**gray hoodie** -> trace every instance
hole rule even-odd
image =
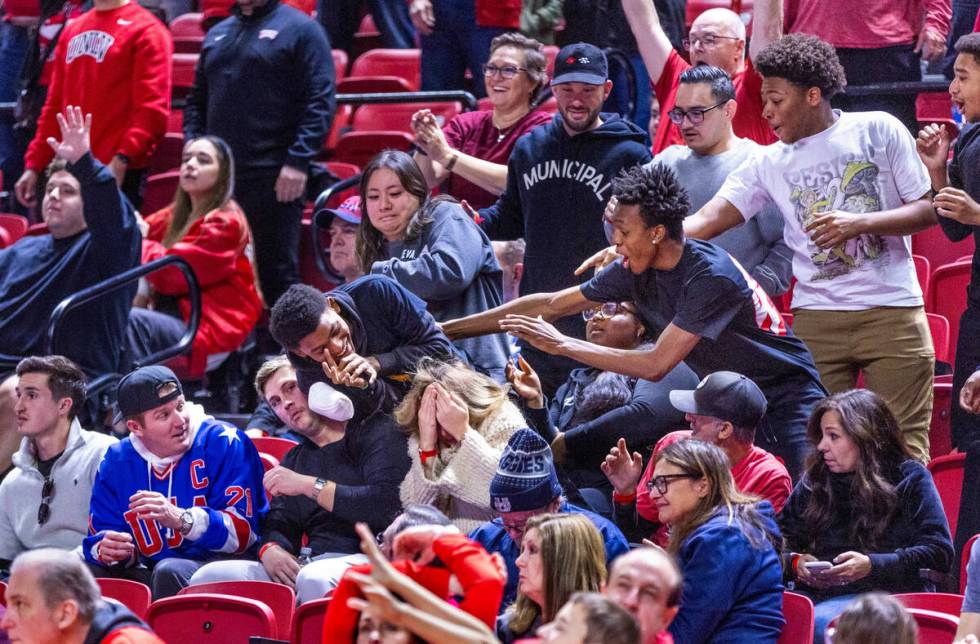
[[[451,320],[490,309],[502,304],[502,273],[487,235],[468,217],[459,204],[446,201],[436,204],[432,214],[432,221],[424,226],[417,238],[387,243],[387,259],[373,263],[372,273],[388,276],[426,302],[428,310],[437,321]],[[466,354],[473,365],[499,382],[504,382],[504,369],[509,356],[509,349],[505,334],[501,333],[456,341],[455,346]]]

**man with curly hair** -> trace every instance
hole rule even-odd
[[[613,181],[613,193],[619,203],[606,217],[618,252],[623,257],[584,284],[553,293],[539,293],[522,297],[486,312],[443,324],[443,328],[452,339],[506,330],[542,351],[571,358],[596,368],[654,381],[661,380],[682,360],[701,378],[720,370],[738,370],[758,384],[769,401],[759,445],[783,458],[791,474],[799,475],[809,447],[804,432],[811,408],[825,396],[809,350],[788,329],[764,290],[724,251],[709,243],[684,237],[683,222],[689,208],[689,197],[670,169],[660,165],[627,169]],[[606,347],[563,335],[549,322],[604,302],[618,302],[632,300],[647,328],[661,330],[655,345],[629,350]]]
[[[781,141],[763,149],[730,176],[715,197],[685,222],[685,232],[695,238],[710,239],[756,215],[766,203],[775,203],[783,213],[785,240],[794,252],[793,267],[797,282],[793,297],[794,331],[813,352],[824,386],[833,393],[853,388],[860,371],[867,387],[880,394],[897,417],[915,457],[928,462],[928,431],[931,418],[934,350],[911,255],[910,234],[936,224],[927,171],[916,155],[913,139],[898,119],[883,112],[847,113],[832,109],[830,99],[845,86],[844,72],[831,45],[813,36],[791,33],[760,52],[755,64],[763,78],[764,116]]]

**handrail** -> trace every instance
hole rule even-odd
[[[323,256],[323,250],[320,245],[320,230],[327,228],[324,221],[324,213],[319,212],[333,195],[360,183],[361,172],[353,176],[335,183],[323,190],[317,198],[313,207],[314,215],[310,224],[311,240],[311,247],[316,265],[322,276],[329,281],[334,282],[340,277],[332,271]]]
[[[133,268],[96,283],[63,299],[55,308],[50,316],[47,331],[46,354],[55,354],[56,342],[65,316],[68,311],[125,286],[144,276],[174,264],[183,273],[188,285],[188,293],[191,303],[190,315],[185,332],[175,345],[152,354],[140,360],[133,360],[133,368],[159,363],[186,352],[190,348],[199,327],[201,315],[201,301],[200,290],[195,274],[189,263],[181,257],[169,255]]]
[[[374,103],[384,104],[395,103],[433,102],[450,102],[457,101],[463,103],[464,111],[474,111],[478,109],[479,105],[478,101],[472,93],[460,90],[452,90],[448,91],[426,91],[404,92],[337,94],[336,99],[338,104],[351,104]]]

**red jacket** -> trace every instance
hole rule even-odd
[[[253,268],[244,250],[250,241],[250,231],[245,216],[233,200],[223,209],[211,211],[193,223],[181,240],[168,249],[161,244],[172,216],[170,206],[146,217],[150,230],[143,241],[142,263],[148,262],[166,255],[178,255],[190,264],[201,288],[202,313],[200,326],[192,346],[191,371],[193,375],[204,374],[207,355],[231,351],[237,348],[251,331],[262,311],[262,303],[256,290]],[[186,282],[178,269],[169,268],[151,274],[147,279],[156,291],[163,294],[177,296],[181,314],[186,321],[189,317],[190,307]]]
[[[69,105],[80,106],[84,112],[93,114],[91,141],[93,156],[107,164],[118,152],[127,156],[133,168],[145,167],[147,157],[165,133],[169,114],[172,82],[171,62],[173,47],[169,30],[148,11],[132,1],[121,7],[106,11],[90,10],[66,26],[58,41],[49,92],[38,122],[38,130],[25,155],[25,167],[40,172],[51,162],[54,153],[47,141],[48,137],[61,138],[55,115]]]
[[[520,16],[522,9],[522,0],[476,0],[476,22],[479,27],[496,27],[516,30],[520,29]]]
[[[461,534],[450,534],[438,537],[433,544],[433,552],[446,568],[424,567],[409,561],[394,562],[393,566],[438,596],[448,599],[450,577],[455,575],[463,589],[464,597],[458,607],[481,620],[493,630],[503,595],[506,579],[494,562],[492,556],[480,545]],[[359,612],[347,607],[347,600],[352,597],[363,597],[357,584],[345,573],[334,592],[328,607],[324,625],[323,644],[348,644],[356,639],[359,617]],[[371,564],[363,564],[347,569],[362,574],[370,574]]]

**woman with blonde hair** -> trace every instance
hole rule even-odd
[[[657,506],[661,520],[670,526],[669,551],[677,557],[684,579],[679,612],[668,628],[677,642],[691,643],[720,641],[733,642],[777,642],[784,623],[782,615],[782,571],[778,550],[781,539],[772,504],[737,492],[732,478],[728,458],[720,448],[704,441],[684,440],[670,445],[656,455],[654,475],[648,484],[651,499]]]
[[[597,592],[602,589],[606,578],[605,552],[602,539],[594,524],[587,518],[579,514],[561,513],[537,515],[527,521],[517,564],[519,575],[517,599],[498,621],[497,636],[505,644],[532,635],[538,627],[553,620],[563,605],[578,591]]]
[[[394,413],[396,421],[409,433],[408,449],[412,464],[400,490],[402,504],[417,503],[435,505],[463,532],[468,533],[496,516],[491,506],[489,489],[503,450],[512,434],[527,425],[520,411],[508,398],[508,388],[458,362],[441,362],[426,358],[420,362],[410,390]]]

